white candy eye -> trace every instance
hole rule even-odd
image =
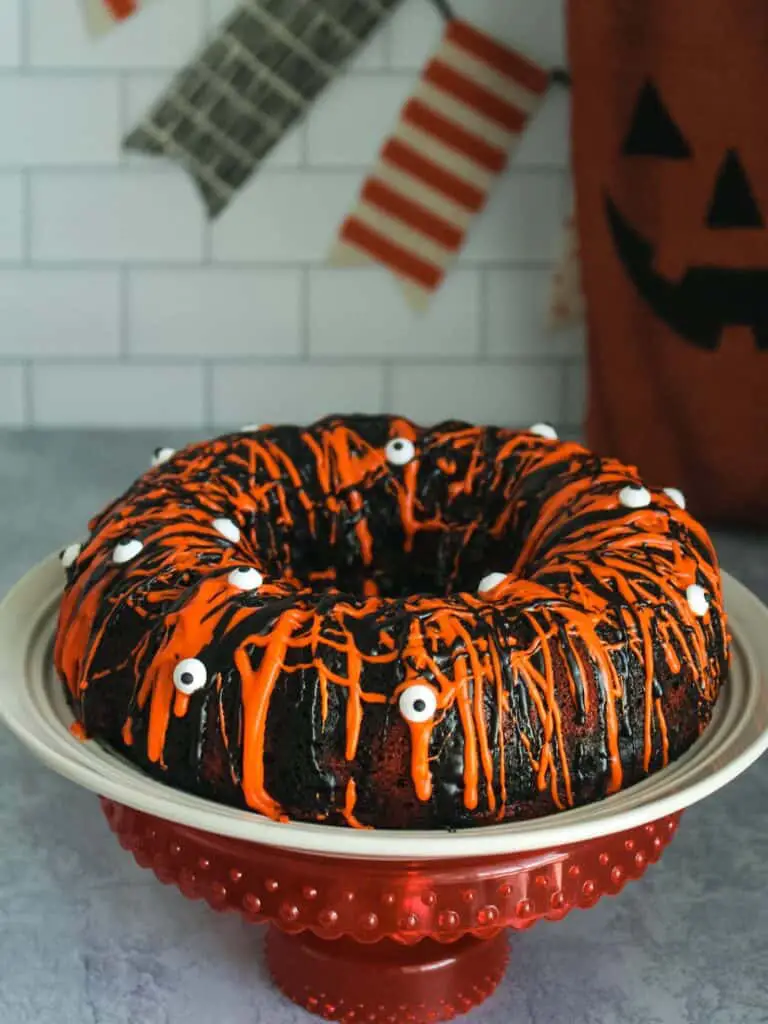
[[[119,542],[114,548],[112,557],[115,564],[123,564],[129,562],[139,554],[143,548],[143,543],[137,539],[132,539]]]
[[[252,423],[244,425],[240,428],[240,432],[245,433],[257,432],[262,429],[261,425]]]
[[[205,686],[207,682],[207,670],[205,666],[200,660],[193,658],[181,660],[174,670],[173,677],[174,687],[185,695],[191,695]]]
[[[487,593],[502,583],[507,579],[507,575],[499,572],[493,572],[482,578],[478,586],[478,591],[481,595]]]
[[[437,699],[434,691],[430,686],[422,684],[416,684],[403,691],[399,699],[399,709],[403,717],[409,722],[420,723],[430,720],[434,715],[437,708]]]
[[[164,463],[171,459],[176,452],[176,449],[169,447],[159,447],[154,450],[152,461],[152,466],[155,467]]]
[[[390,440],[387,444],[385,450],[385,455],[388,462],[393,465],[398,466],[402,466],[407,464],[413,460],[416,454],[416,450],[412,441],[406,438],[397,437]]]
[[[528,432],[540,437],[551,440],[558,440],[558,434],[552,425],[547,423],[537,423],[530,427]]]
[[[239,528],[231,519],[225,518],[220,518],[214,520],[212,525],[221,536],[235,544],[239,542],[241,534]]]
[[[237,589],[244,591],[254,591],[260,588],[264,581],[263,575],[256,569],[252,567],[241,567],[232,571],[228,577],[228,582]]]
[[[686,596],[690,609],[696,616],[701,617],[705,616],[709,609],[709,600],[706,592],[703,587],[697,584],[691,584],[686,591]]]
[[[62,565],[65,569],[69,569],[75,562],[81,553],[82,545],[78,543],[73,543],[63,549],[59,556]]]
[[[636,486],[630,485],[625,487],[620,491],[619,496],[620,503],[627,508],[636,509],[647,507],[651,502],[651,493],[643,486]]]
[[[664,488],[664,493],[680,508],[684,510],[686,509],[686,500],[684,494],[677,488],[673,487]]]

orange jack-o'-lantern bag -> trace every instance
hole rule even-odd
[[[588,440],[596,450],[636,465],[651,484],[683,488],[692,512],[708,521],[768,525],[768,120],[768,1],[755,0],[569,0],[569,29],[573,92],[573,148],[589,347]]]

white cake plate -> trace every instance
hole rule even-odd
[[[711,725],[685,756],[645,781],[598,803],[536,820],[454,832],[361,831],[318,825],[273,822],[257,814],[224,806],[162,785],[96,741],[80,742],[68,731],[73,719],[52,665],[51,647],[64,579],[58,556],[52,556],[24,576],[0,605],[0,716],[21,741],[50,768],[96,794],[163,819],[214,834],[285,849],[332,856],[384,860],[475,858],[561,847],[629,830],[674,814],[712,794],[741,774],[768,748],[768,611],[748,589],[724,573],[725,600],[734,641],[730,680],[721,693]]]

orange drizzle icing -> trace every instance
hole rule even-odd
[[[409,722],[411,779],[419,801],[432,799],[435,731],[452,715],[463,737],[463,805],[470,812],[483,807],[501,821],[509,809],[506,745],[513,734],[527,756],[537,789],[561,809],[576,802],[566,722],[585,721],[602,732],[607,766],[606,791],[613,794],[624,784],[619,730],[628,693],[616,659],[627,650],[643,674],[643,771],[669,761],[670,737],[655,651],[672,677],[691,672],[703,707],[713,702],[723,675],[725,632],[716,559],[704,529],[659,491],[647,509],[621,509],[617,492],[637,479],[631,469],[608,459],[599,464],[577,445],[552,443],[510,431],[494,431],[495,450],[489,445],[490,429],[462,426],[425,433],[406,420],[392,419],[388,435],[413,441],[418,456],[404,467],[389,466],[382,447],[371,447],[361,434],[337,419],[299,433],[320,502],[289,452],[267,431],[191,448],[139,480],[130,494],[99,517],[63,600],[54,657],[82,718],[89,685],[109,685],[109,674],[95,669],[102,643],[125,605],[147,619],[147,629],[128,662],[137,684],[121,730],[126,747],[137,743],[136,715],[147,715],[146,756],[163,768],[171,721],[199,714],[200,700],[175,691],[172,672],[179,661],[235,642],[230,671],[239,682],[242,708],[240,735],[232,734],[222,709],[222,674],[212,675],[219,709],[214,717],[225,749],[242,748],[242,795],[249,808],[276,819],[286,813],[268,789],[265,767],[270,709],[280,678],[311,670],[318,689],[321,727],[328,728],[331,689],[345,692],[344,757],[348,765],[341,816],[352,827],[366,827],[355,814],[359,796],[354,770],[367,706],[395,704],[410,685],[427,682],[436,691],[437,713],[428,722]],[[445,597],[420,596],[398,599],[381,596],[374,571],[362,579],[362,597],[350,599],[336,589],[337,570],[312,570],[309,586],[292,574],[270,571],[276,558],[290,566],[289,534],[300,518],[307,535],[317,538],[320,522],[330,523],[331,544],[339,540],[342,521],[352,526],[361,569],[376,571],[378,543],[366,494],[382,485],[397,506],[405,553],[426,533],[461,533],[462,543],[450,562],[458,578],[463,553],[481,534],[500,542],[510,538],[508,565],[493,566],[509,573],[489,601],[466,591]],[[266,581],[255,596],[238,593],[227,580],[233,567],[257,565]],[[425,464],[445,477],[446,504],[427,511],[421,497]],[[697,619],[687,606],[685,587],[696,581],[704,583],[712,600],[708,615]],[[128,566],[114,564],[110,556],[117,542],[133,535],[143,540],[142,553]],[[364,689],[366,677],[374,665],[390,667],[394,684],[389,694]],[[511,540],[519,510],[534,500],[537,510],[516,554]],[[233,518],[241,528],[241,543],[226,545],[211,524],[215,517]],[[247,525],[260,517],[271,524],[271,549],[259,548]],[[460,524],[451,518],[452,503],[474,499],[478,516]],[[371,648],[360,647],[356,626],[366,620],[381,622]],[[391,612],[408,617],[407,639],[398,641]],[[493,519],[482,520],[486,497],[500,498]],[[312,591],[322,583],[332,601],[326,608]],[[489,701],[498,711],[495,731],[487,711]]]

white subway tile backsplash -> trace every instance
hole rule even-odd
[[[0,68],[12,68],[18,66],[21,62],[21,4],[27,0],[4,0],[0,5]]]
[[[288,357],[300,353],[302,324],[301,307],[301,273],[296,270],[206,270],[182,271],[154,270],[132,272],[129,283],[129,347],[132,352],[183,357],[252,356],[264,355]]]
[[[530,57],[548,66],[563,63],[565,50],[563,0],[451,0],[451,6],[457,16],[464,18],[481,29],[520,49]],[[406,3],[394,19],[392,28],[393,66],[397,68],[420,69],[429,53],[435,48],[444,27],[432,3]]]
[[[47,172],[33,175],[31,191],[33,205],[32,228],[32,254],[34,259],[44,261],[200,261],[203,245],[203,216],[201,204],[192,184],[181,170],[160,173],[132,169],[91,173]]]
[[[463,262],[552,261],[555,257],[561,240],[563,217],[563,182],[560,173],[534,173],[517,170],[513,166],[502,179],[490,198],[486,208],[473,224],[461,258]]]
[[[377,367],[361,367],[346,363],[336,366],[323,365],[281,366],[223,365],[215,368],[213,382],[213,407],[214,423],[222,428],[251,423],[309,423],[330,413],[376,413],[384,411],[383,371]]]
[[[87,36],[79,0],[0,0],[0,425],[33,422],[48,426],[204,426],[213,414],[219,427],[255,420],[305,421],[333,412],[402,410],[425,422],[449,416],[523,423],[544,418],[578,426],[584,404],[583,331],[550,332],[545,325],[551,262],[558,253],[567,196],[569,93],[551,89],[471,234],[466,249],[425,313],[412,312],[396,279],[381,267],[331,269],[326,259],[344,218],[354,207],[360,187],[444,27],[428,0],[407,0],[281,143],[222,215],[209,225],[198,192],[183,168],[171,160],[121,152],[121,141],[240,0],[160,0],[98,40]],[[562,0],[450,0],[457,13],[549,65],[564,63]]]
[[[0,77],[0,125],[2,129],[2,144],[0,148],[0,166],[47,165],[80,165],[117,163],[119,154],[119,83],[115,76],[92,76],[62,78],[52,75],[30,77]]]
[[[368,165],[374,161],[384,141],[394,128],[401,108],[413,89],[412,75],[376,75],[363,78],[350,77],[338,80],[319,102],[308,123],[307,136],[309,163],[316,165]]]
[[[171,365],[49,365],[33,366],[33,412],[35,424],[42,426],[102,427],[200,426],[204,418],[204,393],[202,367]]]
[[[578,328],[552,330],[548,323],[548,307],[553,273],[552,269],[525,269],[510,267],[486,271],[486,294],[487,350],[491,355],[504,358],[519,357],[563,357],[580,358],[583,353],[583,332]]]
[[[118,354],[120,343],[120,275],[114,271],[46,271],[30,269],[0,269],[0,310],[3,316],[0,331],[0,355],[30,358],[81,356],[109,357]]]
[[[392,407],[396,412],[426,424],[452,418],[499,425],[522,426],[541,420],[557,422],[560,416],[561,370],[559,365],[510,364],[452,366],[397,366],[394,371]]]
[[[264,173],[255,178],[213,225],[213,259],[227,261],[282,262],[318,262],[326,259],[342,219],[354,205],[362,174],[353,172],[287,172],[279,173]]]
[[[28,7],[31,61],[34,67],[75,69],[98,68],[114,71],[121,69],[174,68],[192,56],[203,38],[204,26],[204,0],[165,0],[151,5],[102,37],[94,40],[88,34],[79,1],[62,4],[62,0],[24,0]]]
[[[7,364],[0,364],[0,427],[20,427],[26,425],[26,386],[24,369],[21,365]]]
[[[565,169],[569,164],[569,131],[570,93],[561,87],[551,89],[528,125],[514,154],[514,161],[517,166],[551,166]]]
[[[0,261],[21,261],[24,257],[25,242],[24,238],[25,204],[24,184],[21,174],[0,173]]]
[[[456,271],[449,286],[438,293],[426,313],[414,312],[406,303],[400,282],[381,268],[366,269],[320,269],[312,271],[310,278],[310,349],[313,355],[386,358],[463,357],[470,359],[479,351],[480,284],[479,273],[472,271]]]

